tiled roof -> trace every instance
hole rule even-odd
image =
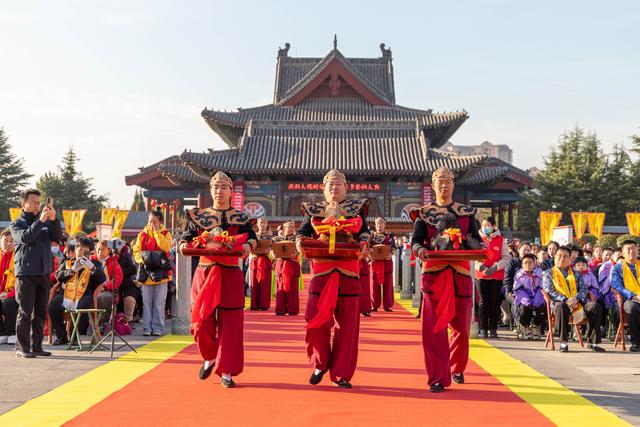
[[[391,57],[369,58],[346,58],[335,48],[325,58],[294,58],[286,56],[280,56],[277,64],[274,103],[278,103],[290,97],[295,91],[294,87],[300,83],[303,79],[308,80],[323,68],[321,64],[325,64],[335,57],[338,56],[348,68],[356,74],[368,87],[393,104],[395,103],[393,72],[391,65]]]
[[[378,123],[299,123],[294,122],[278,123],[255,121],[248,126],[239,148],[201,153],[184,152],[181,157],[184,163],[202,174],[204,169],[207,173],[220,169],[233,173],[284,174],[305,174],[320,175],[334,167],[348,174],[376,173],[386,175],[404,175],[421,176],[429,174],[440,166],[445,165],[455,171],[462,171],[486,157],[482,155],[469,156],[451,155],[427,147],[410,122],[382,125]]]
[[[490,157],[472,167],[456,182],[463,185],[475,185],[484,184],[509,175],[516,176],[527,186],[533,186],[532,177],[526,172],[498,158]]]
[[[193,170],[185,166],[181,163],[160,163],[159,169],[163,175],[163,176],[176,185],[180,185],[185,182],[206,183],[210,181],[193,172]]]

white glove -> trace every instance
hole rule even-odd
[[[91,260],[88,259],[83,257],[80,261],[82,266],[85,268],[90,269],[90,270],[94,268],[94,265]]]
[[[77,259],[74,263],[71,269],[72,271],[76,272],[80,271],[80,270],[82,267],[81,259]]]

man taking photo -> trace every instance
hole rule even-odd
[[[40,210],[41,193],[34,189],[27,189],[21,193],[21,214],[10,226],[11,233],[15,242],[15,253],[14,257],[16,282],[16,299],[19,305],[16,327],[16,356],[26,358],[33,358],[37,356],[51,356],[50,352],[44,351],[42,347],[44,324],[50,287],[50,274],[52,270],[51,241],[60,241],[62,237],[61,225],[56,216],[52,200],[48,199],[46,205]]]

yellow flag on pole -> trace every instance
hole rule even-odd
[[[101,214],[101,221],[103,224],[107,224],[111,225],[113,222],[115,218],[117,210],[116,208],[103,208]]]
[[[588,221],[589,229],[590,233],[599,238],[603,235],[603,229],[605,218],[605,213],[588,213],[587,217]]]
[[[626,215],[628,225],[629,229],[629,234],[636,236],[640,236],[640,212],[627,212]]]
[[[115,221],[113,227],[112,236],[115,237],[122,238],[121,234],[129,212],[128,210],[117,210],[115,217]]]
[[[553,212],[541,211],[539,215],[540,223],[540,231],[541,241],[542,245],[547,245],[551,241],[553,229],[558,225],[562,216],[562,212]]]
[[[19,217],[21,212],[21,208],[17,208],[13,207],[15,208],[9,208],[10,214],[10,221],[14,221],[15,220]]]
[[[571,215],[573,223],[575,235],[578,240],[585,234],[587,228],[588,220],[588,212],[572,212]]]
[[[70,235],[73,235],[79,232],[82,232],[82,222],[87,210],[85,209],[78,210],[63,210],[63,219],[65,226],[65,232]]]

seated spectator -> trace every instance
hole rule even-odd
[[[16,345],[16,321],[18,309],[18,304],[15,297],[16,291],[15,292],[14,253],[15,244],[9,228],[0,233],[0,344],[5,344]]]
[[[536,257],[530,253],[522,255],[522,268],[515,274],[513,289],[515,296],[515,305],[519,320],[520,325],[524,328],[524,335],[525,339],[539,339],[541,335],[540,330],[546,315],[546,306],[542,292],[542,271],[536,264]]]
[[[553,303],[552,309],[555,313],[556,321],[559,327],[561,341],[560,352],[568,352],[569,319],[572,314],[574,321],[579,321],[586,316],[589,321],[587,331],[588,339],[591,349],[596,352],[605,352],[604,348],[600,347],[601,337],[601,327],[602,313],[599,305],[594,301],[588,301],[588,290],[580,273],[575,273],[571,265],[571,256],[572,248],[564,246],[557,249],[553,267],[543,273],[543,287]]]
[[[531,253],[531,244],[528,242],[522,242],[517,253],[510,261],[505,270],[503,282],[503,290],[505,298],[501,305],[503,324],[511,324],[511,316],[514,300],[514,279],[516,274],[521,268],[521,260],[524,255]]]
[[[73,256],[69,249],[64,252],[72,257],[61,263],[56,275],[57,281],[61,283],[61,287],[49,304],[49,313],[56,336],[53,345],[64,345],[68,343],[68,337],[64,322],[65,309],[84,309],[93,308],[94,293],[100,294],[106,278],[99,262],[90,260],[89,255],[94,246],[91,239],[82,236],[77,242]],[[88,315],[80,315],[78,330],[80,334],[86,335],[88,326]]]
[[[557,251],[560,246],[557,242],[553,241],[549,242],[549,243],[547,247],[548,257],[546,261],[541,265],[542,270],[545,271],[551,269],[554,265],[555,259],[555,255]]]
[[[572,267],[577,257],[583,257],[584,253],[582,249],[581,249],[576,245],[570,245],[569,247],[571,251],[571,256],[570,254],[571,262]]]
[[[604,260],[603,259],[603,255],[604,249],[600,246],[595,246],[593,250],[593,256],[591,262],[589,263],[589,267],[596,277],[597,277],[597,270]]]
[[[537,257],[537,261],[538,265],[542,268],[543,265],[548,261],[549,257],[546,247],[540,247],[536,253]]]
[[[102,288],[102,292],[98,295],[98,309],[105,309],[105,314],[101,318],[99,326],[102,327],[104,323],[110,321],[112,302],[112,287],[118,292],[123,279],[123,273],[118,261],[119,257],[113,253],[109,246],[109,241],[102,240],[98,242],[95,255],[91,256],[91,260],[99,262],[106,277],[106,280]]]
[[[149,213],[148,223],[140,233],[133,248],[133,255],[138,268],[137,282],[142,283],[143,309],[143,336],[160,336],[164,334],[165,304],[167,293],[167,283],[169,282],[171,265],[168,256],[171,245],[171,237],[169,233],[161,223],[163,219],[162,211],[153,211]]]
[[[602,262],[598,267],[596,277],[598,278],[599,292],[599,296],[597,300],[603,310],[603,332],[606,332],[606,328],[610,325],[615,329],[618,325],[619,319],[619,310],[616,298],[614,294],[611,290],[610,281],[610,276],[611,270],[621,256],[621,249],[603,248]]]
[[[123,278],[119,290],[120,299],[118,305],[118,312],[123,312],[127,322],[132,322],[136,306],[137,300],[141,298],[141,291],[135,283],[136,267],[128,247],[125,245],[124,241],[118,238],[115,238],[110,241],[112,249],[118,256],[118,262],[121,268],[123,274]]]
[[[624,300],[623,308],[625,315],[628,319],[632,345],[630,349],[631,352],[640,352],[640,263],[638,259],[639,254],[638,249],[638,244],[632,240],[626,240],[621,244],[622,252],[622,259],[612,268],[610,277],[611,287],[620,293]]]
[[[573,270],[581,274],[583,282],[587,288],[587,292],[591,294],[595,302],[600,295],[600,288],[597,279],[590,269],[588,265],[588,261],[583,257],[577,257],[574,262]]]

